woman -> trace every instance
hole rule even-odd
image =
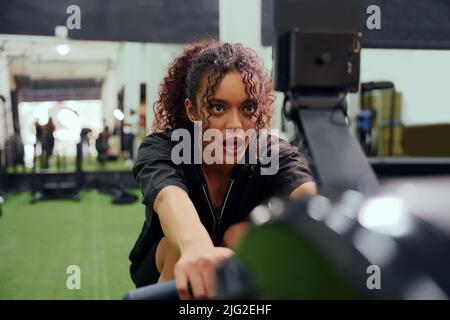
[[[160,88],[153,125],[153,133],[146,137],[140,146],[133,172],[140,186],[146,211],[146,219],[141,233],[130,255],[131,265],[131,276],[137,287],[168,280],[175,279],[178,293],[181,299],[215,298],[215,269],[218,264],[233,254],[232,249],[249,227],[247,217],[253,208],[274,195],[292,199],[315,194],[316,189],[306,161],[296,149],[283,140],[279,141],[278,169],[275,174],[263,175],[261,161],[251,164],[238,161],[251,153],[249,146],[251,139],[241,135],[232,135],[231,143],[225,132],[255,131],[259,133],[268,128],[273,110],[273,92],[271,78],[253,51],[238,44],[231,44],[210,40],[193,44],[174,60]],[[187,154],[192,161],[185,163],[174,161],[173,151],[178,144],[173,134],[181,129],[189,132],[194,150],[197,142],[205,150],[210,143],[216,147],[211,155],[215,159],[228,156],[226,163],[206,161],[204,152],[200,163]],[[202,133],[211,128],[225,135],[224,141],[203,142],[196,137],[194,123],[201,125]]]

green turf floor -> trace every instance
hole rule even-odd
[[[48,200],[30,204],[30,193],[11,194],[3,208],[3,214],[0,218],[0,299],[121,299],[124,293],[134,287],[128,273],[129,264],[128,254],[139,234],[144,217],[144,207],[139,201],[131,205],[112,205],[110,196],[93,191],[85,191],[80,202],[68,200]],[[69,276],[66,272],[69,265],[78,265],[81,270],[81,290],[68,290],[65,282]]]

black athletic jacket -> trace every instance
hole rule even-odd
[[[220,245],[225,230],[232,224],[246,220],[249,214],[253,208],[274,196],[285,198],[296,188],[306,182],[313,180],[307,161],[295,148],[280,138],[279,157],[279,169],[276,175],[261,175],[259,165],[241,164],[235,165],[229,185],[218,217],[214,214],[200,166],[195,164],[187,164],[175,165],[171,160],[172,147],[176,145],[178,141],[171,141],[172,130],[168,129],[164,132],[151,134],[144,139],[139,149],[137,159],[133,171],[134,176],[139,184],[142,195],[142,202],[145,206],[145,220],[141,233],[130,254],[131,265],[130,269],[132,277],[142,261],[153,246],[160,240],[163,235],[158,215],[153,212],[153,203],[159,191],[165,187],[171,185],[178,186],[187,192],[195,207],[200,217],[201,221],[208,231],[215,245]]]

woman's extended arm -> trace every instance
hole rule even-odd
[[[215,269],[218,264],[233,254],[229,248],[215,247],[206,229],[202,224],[194,206],[187,194],[184,190],[176,186],[167,186],[159,192],[154,202],[153,208],[160,218],[161,226],[165,236],[175,249],[177,247],[180,253],[180,258],[176,264],[174,271],[177,290],[181,299],[191,299],[188,288],[190,284],[192,291],[193,297],[197,299],[214,298],[216,294],[215,290]]]

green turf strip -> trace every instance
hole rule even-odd
[[[0,299],[121,299],[124,293],[134,287],[128,273],[129,264],[128,254],[139,234],[144,217],[144,208],[140,202],[130,205],[117,206],[111,203],[111,197],[94,191],[86,191],[79,202],[68,200],[49,200],[30,205],[30,194],[24,193],[11,195],[3,207],[3,215],[0,219]],[[68,265],[78,265],[81,269],[81,290],[68,290],[65,282],[69,276],[66,272]]]

